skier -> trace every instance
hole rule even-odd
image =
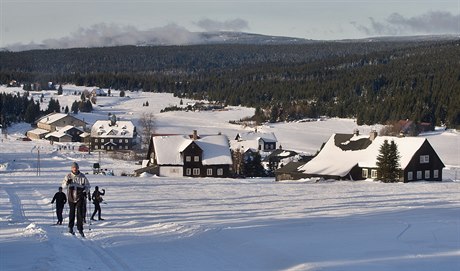
[[[100,192],[98,186],[95,186],[95,190],[92,195],[93,204],[95,205],[95,208],[93,213],[91,217],[91,220],[95,220],[94,217],[97,212],[98,214],[98,220],[105,220],[101,218],[101,209],[100,204],[103,200],[104,199],[100,196],[103,195],[105,195],[105,189],[102,189],[102,192]]]
[[[67,202],[67,198],[65,194],[65,193],[62,192],[62,187],[59,187],[52,200],[51,203],[52,205],[56,200],[56,212],[57,218],[58,220],[56,224],[58,225],[62,225],[63,218],[62,215],[65,203]]]
[[[85,237],[83,231],[84,207],[86,204],[85,198],[85,194],[88,194],[88,200],[90,200],[90,184],[88,180],[84,174],[79,171],[79,165],[74,161],[71,166],[71,173],[67,174],[64,178],[62,185],[63,188],[67,188],[67,195],[69,207],[69,233],[74,234],[73,228],[75,223],[75,214],[77,217],[77,227],[78,231],[82,237]]]

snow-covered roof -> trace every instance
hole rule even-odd
[[[174,135],[172,136],[155,136],[152,138],[155,149],[155,154],[158,165],[183,165],[183,159],[180,152],[184,151],[193,141],[203,150],[202,165],[209,165],[232,164],[232,160],[227,137],[223,135],[200,135],[200,138],[193,140],[187,135]]]
[[[249,141],[254,140],[258,141],[260,139],[267,143],[272,142],[277,142],[277,139],[274,133],[270,133],[252,132],[247,132],[243,133],[239,133],[237,136],[238,139],[244,141]]]
[[[376,168],[376,160],[381,146],[385,140],[392,141],[396,143],[400,156],[400,165],[403,170],[406,167],[416,152],[427,139],[420,137],[403,137],[403,138],[383,136],[378,136],[372,141],[366,136],[349,135],[349,140],[343,141],[345,134],[333,134],[324,146],[318,155],[298,170],[307,174],[336,176],[345,177],[354,166]],[[349,145],[354,145],[351,149]]]
[[[91,136],[101,138],[134,138],[134,133],[135,127],[131,121],[116,121],[114,126],[110,124],[113,123],[109,120],[98,120],[93,124],[91,131]]]
[[[51,124],[67,116],[69,114],[59,113],[53,113],[48,115],[47,115],[41,118],[38,122],[47,124]]]
[[[36,129],[33,129],[27,132],[32,133],[38,135],[42,134],[46,134],[50,132],[49,131],[44,129],[38,128],[34,128]]]
[[[55,137],[60,138],[67,135],[67,136],[71,136],[67,134],[68,131],[72,129],[76,129],[82,131],[83,133],[83,130],[79,128],[75,127],[71,125],[68,125],[63,127],[58,129],[58,130],[53,132],[46,135],[45,138],[49,138],[51,136]]]
[[[230,145],[232,150],[236,150],[239,149],[239,150],[244,152],[248,150],[253,150],[251,151],[257,152],[259,147],[259,143],[258,140],[241,141],[237,140],[230,140]]]

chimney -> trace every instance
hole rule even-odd
[[[355,128],[357,129],[354,129],[353,133],[355,136],[359,136],[359,129]]]
[[[377,136],[378,135],[376,131],[377,130],[371,130],[369,138],[371,141],[375,141],[374,140]]]
[[[197,130],[193,130],[193,134],[192,138],[193,140],[197,140],[198,138],[197,134]]]

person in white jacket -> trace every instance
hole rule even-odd
[[[83,228],[83,222],[85,213],[84,209],[86,206],[85,196],[88,195],[88,199],[91,200],[90,193],[90,184],[88,180],[84,174],[79,171],[79,165],[74,161],[71,166],[71,173],[67,174],[64,179],[62,183],[62,187],[67,189],[67,199],[69,206],[69,222],[68,226],[69,230],[69,233],[74,234],[73,228],[75,224],[75,215],[77,218],[77,229],[81,236],[84,237]]]

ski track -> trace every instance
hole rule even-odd
[[[90,248],[93,253],[97,255],[101,262],[109,268],[106,270],[122,270],[120,271],[126,270],[131,271],[130,267],[117,256],[113,253],[108,250],[105,249],[95,242],[87,237],[85,240],[81,239],[79,239],[82,244],[87,247]],[[87,245],[90,244],[92,245]]]
[[[4,188],[4,190],[8,196],[11,206],[12,212],[9,224],[18,224],[37,223],[38,227],[45,231],[44,234],[52,239],[59,238],[64,238],[66,230],[62,230],[62,227],[54,228],[55,218],[56,220],[54,204],[49,209],[49,198],[42,193],[36,190],[33,191],[32,195],[35,195],[30,200],[32,208],[41,209],[43,214],[46,214],[39,221],[31,222],[29,218],[26,215],[26,211],[20,197],[17,193],[18,188]],[[93,255],[95,255],[99,263],[107,267],[102,270],[118,270],[122,271],[125,270],[129,271],[132,269],[118,256],[109,250],[104,248],[97,242],[90,239],[91,234],[88,234],[87,238],[76,237],[81,245],[81,249],[84,251],[90,250]],[[57,254],[69,249],[66,241],[63,239],[61,244],[54,248],[54,250]],[[64,215],[64,221],[63,225],[65,225],[68,220],[68,207],[66,206]],[[52,218],[54,224],[47,224]]]
[[[5,191],[8,195],[11,204],[12,210],[12,214],[10,222],[15,224],[18,223],[23,223],[27,222],[27,219],[24,212],[21,201],[19,197],[16,193],[14,189],[9,188],[5,188]]]

